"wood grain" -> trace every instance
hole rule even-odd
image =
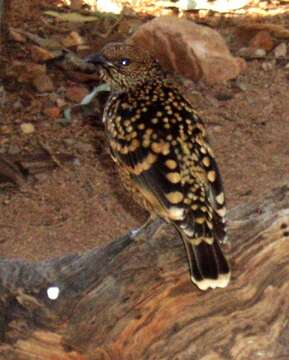
[[[289,359],[289,186],[285,185],[273,191],[269,196],[253,206],[248,205],[232,210],[229,215],[230,243],[226,250],[234,273],[229,288],[200,292],[190,281],[184,248],[176,233],[166,224],[153,239],[141,239],[136,242],[125,236],[101,248],[96,248],[83,254],[71,255],[38,263],[4,259],[0,260],[0,359],[41,359],[49,360],[84,359],[122,360],[139,359],[173,360],[264,359]],[[60,288],[59,299],[52,301],[47,296],[47,288],[55,285]]]

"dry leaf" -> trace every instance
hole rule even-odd
[[[52,11],[48,11],[44,12],[46,15],[54,17],[62,21],[75,22],[91,22],[99,20],[94,16],[88,16],[82,15],[78,13],[74,12],[68,13],[63,13]]]

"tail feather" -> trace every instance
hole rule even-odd
[[[217,279],[218,275],[218,265],[215,258],[213,251],[212,252],[213,248],[214,247],[203,242],[196,246],[192,246],[193,257],[194,261],[199,269],[199,271],[202,275],[202,279],[213,279],[213,280]]]
[[[220,248],[219,243],[215,240],[211,245],[203,241],[196,245],[192,244],[189,239],[184,239],[185,245],[187,252],[191,271],[192,281],[202,290],[206,290],[210,288],[223,288],[227,286],[229,282],[230,278],[230,271],[228,263]]]
[[[215,212],[214,211],[213,220],[213,235],[219,242],[219,243],[223,244],[227,242],[227,229],[226,225],[225,218],[220,216]]]
[[[199,194],[199,203],[196,201],[190,211],[187,213],[185,218],[175,224],[182,237],[186,247],[191,273],[192,281],[202,290],[206,290],[210,288],[225,287],[228,285],[230,278],[230,271],[228,263],[221,249],[219,244],[226,241],[226,228],[225,217],[224,197],[222,194],[222,201],[214,207],[207,201],[201,200],[201,191]],[[203,198],[206,196],[203,193]]]

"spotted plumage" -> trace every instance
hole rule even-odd
[[[146,53],[130,45],[117,43],[107,45],[99,54],[90,57],[89,61],[100,66],[102,78],[111,85],[112,93],[105,107],[103,118],[112,155],[118,166],[124,184],[135,196],[136,200],[140,203],[151,213],[159,216],[176,227],[184,242],[187,252],[193,282],[202,290],[218,287],[224,287],[228,284],[230,277],[229,267],[219,245],[226,237],[225,220],[225,201],[221,177],[213,153],[206,136],[204,125],[190,103],[172,83],[167,81],[159,65]]]

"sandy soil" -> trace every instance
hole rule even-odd
[[[20,83],[7,77],[3,68],[0,75],[5,92],[5,99],[1,106],[1,126],[6,125],[8,132],[0,134],[0,153],[10,152],[29,153],[39,149],[37,138],[43,138],[53,152],[63,152],[75,154],[78,159],[77,163],[39,176],[37,180],[29,182],[19,190],[12,191],[0,190],[0,255],[6,257],[19,257],[34,260],[87,250],[97,245],[104,244],[140,225],[146,218],[146,213],[136,205],[122,187],[113,164],[109,156],[102,128],[97,117],[76,113],[68,127],[64,127],[55,119],[49,118],[44,112],[45,108],[54,104],[56,98],[65,98],[65,89],[77,83],[57,68],[49,67],[48,72],[55,84],[55,90],[48,94],[40,94],[28,83]],[[270,192],[276,185],[288,180],[289,157],[289,67],[277,62],[270,70],[263,70],[264,59],[247,62],[247,68],[238,80],[209,87],[202,83],[195,85],[191,98],[207,125],[211,140],[223,175],[229,208],[252,201]],[[10,19],[12,26],[20,26],[42,36],[60,35],[73,29],[92,42],[97,42],[97,47],[113,39],[126,38],[129,20],[124,19],[120,27],[121,31],[116,31],[107,38],[99,38],[90,31],[90,25],[61,25],[56,30],[41,21],[43,9],[41,5],[53,5],[54,1],[44,2],[35,7],[32,1],[21,1],[21,12],[13,11]],[[6,64],[16,58],[23,61],[30,61],[27,42],[23,44],[11,41],[7,53],[0,57]],[[233,51],[242,46],[227,18],[216,26],[228,40]],[[32,122],[36,131],[30,135],[23,134],[20,129],[21,122]],[[281,18],[283,24],[289,26],[289,13],[284,13]],[[66,99],[67,106],[73,103]],[[91,88],[88,84],[82,85]]]

